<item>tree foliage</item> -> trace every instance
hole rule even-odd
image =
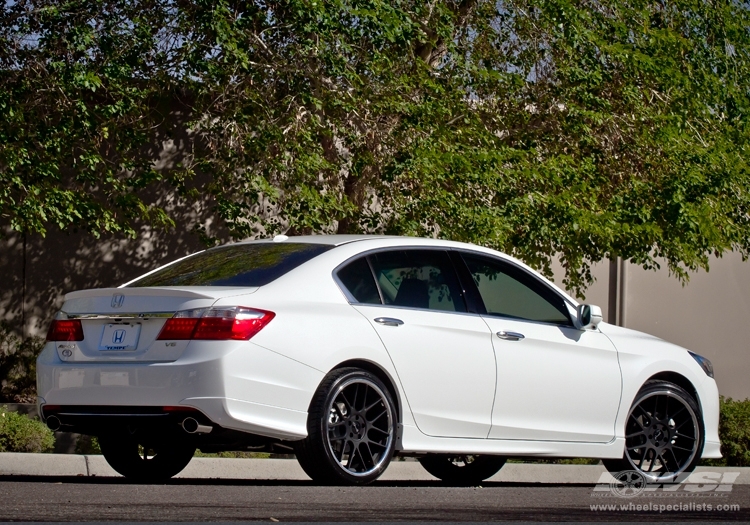
[[[450,238],[492,246],[517,256],[549,274],[553,257],[564,262],[567,286],[580,292],[590,280],[590,264],[617,255],[651,268],[662,258],[678,276],[707,265],[709,256],[731,250],[750,252],[748,145],[750,14],[747,3],[730,0],[436,0],[135,1],[21,0],[0,8],[0,215],[17,230],[43,232],[49,224],[85,226],[95,233],[110,230],[132,231],[134,219],[168,224],[170,219],[148,194],[162,178],[187,198],[215,198],[215,212],[237,239],[282,232],[377,232]],[[159,133],[177,133],[167,111],[176,103],[186,111],[193,144],[179,167],[158,172],[146,150]],[[197,189],[192,183],[198,176],[210,181]]]

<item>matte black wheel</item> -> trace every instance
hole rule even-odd
[[[675,384],[663,381],[649,381],[638,393],[628,415],[625,430],[625,450],[622,460],[603,459],[604,466],[613,474],[629,470],[640,472],[648,482],[665,482],[680,481],[692,471],[701,459],[704,442],[704,428],[701,414],[697,402],[687,391]]]
[[[496,474],[503,466],[506,461],[505,457],[489,455],[450,455],[432,454],[419,458],[419,462],[430,474],[447,483],[462,485],[471,485],[480,483]]]
[[[99,441],[103,456],[114,470],[127,478],[139,481],[151,482],[166,481],[183,470],[191,460],[195,451],[195,447],[183,444],[165,443],[145,443],[140,440],[128,437],[112,436],[100,436]]]
[[[387,388],[374,374],[354,368],[346,368],[333,371],[323,381],[312,401],[308,418],[308,438],[297,443],[295,449],[298,460],[304,471],[316,482],[330,484],[367,484],[378,478],[386,469],[394,452],[396,422],[394,404]]]

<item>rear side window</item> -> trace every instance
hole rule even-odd
[[[213,248],[196,254],[133,282],[127,287],[184,286],[230,286],[251,287],[262,286],[269,283],[318,255],[332,248],[334,246],[303,243],[254,243],[232,245]]]
[[[446,252],[435,250],[400,250],[376,253],[369,257],[378,285],[381,291],[385,304],[390,305],[453,312],[466,312],[466,308],[453,266]]]
[[[380,304],[381,302],[377,286],[367,260],[363,257],[356,260],[348,264],[337,272],[337,276],[345,288],[356,302],[368,304]]]

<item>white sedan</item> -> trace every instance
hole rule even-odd
[[[462,243],[430,239],[372,236],[279,236],[271,240],[236,243],[206,250],[168,264],[115,289],[95,289],[70,293],[50,327],[37,369],[40,412],[51,429],[97,435],[104,455],[112,467],[125,476],[142,480],[166,479],[183,470],[197,448],[207,453],[230,450],[294,452],[306,473],[316,482],[364,484],[379,478],[395,454],[416,457],[431,474],[449,483],[477,483],[494,475],[508,458],[600,457],[611,472],[634,470],[655,482],[682,480],[702,458],[720,458],[718,393],[710,362],[697,354],[643,333],[603,323],[599,307],[580,304],[518,260],[492,250]]]

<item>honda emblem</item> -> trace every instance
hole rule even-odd
[[[123,305],[124,299],[124,295],[120,294],[113,294],[111,304],[112,308],[119,308]]]

